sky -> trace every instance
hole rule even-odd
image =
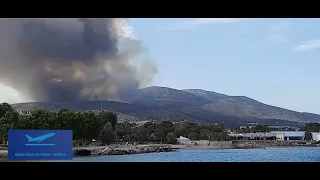
[[[320,19],[258,19],[214,18],[174,19],[150,19],[140,19],[130,19],[129,23],[137,37],[142,40],[157,64],[159,71],[152,85],[169,87],[177,89],[202,89],[230,95],[243,95],[267,104],[302,112],[320,113]],[[15,102],[19,95],[10,88],[0,85],[0,101]]]

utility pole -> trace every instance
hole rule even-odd
[[[102,104],[102,100],[100,103],[100,119],[102,123],[102,110],[103,112]]]

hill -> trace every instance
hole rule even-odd
[[[289,110],[265,104],[250,98],[243,96],[230,96],[214,92],[197,89],[193,89],[179,90],[170,88],[155,86],[137,90],[136,95],[132,98],[130,103],[125,103],[109,101],[88,101],[61,103],[45,102],[38,102],[13,104],[14,108],[22,110],[44,109],[54,111],[65,108],[75,111],[98,110],[101,108],[121,114],[121,117],[137,120],[159,120],[182,121],[191,121],[201,123],[222,123],[228,126],[246,125],[249,123],[257,123],[271,125],[293,125],[320,120],[320,115],[309,113],[303,113]]]
[[[286,120],[289,121],[302,122],[302,123],[320,120],[320,115],[316,114],[308,113],[303,113],[290,110],[286,109],[265,104],[253,99],[243,96],[230,96],[213,92],[201,90],[190,89],[186,91],[199,96],[207,99],[211,99],[212,103],[209,103],[203,106],[202,108],[209,110],[213,112],[217,112],[226,115],[241,117],[249,118],[272,119]]]

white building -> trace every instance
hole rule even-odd
[[[274,140],[276,139],[276,135],[271,133],[265,133],[259,132],[257,133],[250,133],[234,134],[229,134],[230,137],[235,140]]]
[[[304,140],[305,136],[305,131],[271,131],[273,132],[269,132],[276,135],[276,139],[279,140]]]
[[[181,136],[178,138],[177,139],[177,143],[180,144],[192,144],[191,140],[188,138]]]
[[[316,141],[320,141],[320,132],[314,132],[310,133],[312,134],[312,140]]]
[[[31,115],[31,111],[23,111],[19,109],[15,109],[17,110],[15,111],[19,113],[19,115]]]

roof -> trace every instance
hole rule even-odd
[[[312,136],[312,139],[315,140],[319,140],[320,138],[320,133],[318,132],[311,132]]]
[[[247,133],[243,134],[243,137],[274,137],[275,135],[271,133]]]
[[[191,140],[185,137],[181,136],[178,138],[176,139],[187,140]]]
[[[138,121],[134,123],[138,124],[144,124],[149,122],[151,121]]]
[[[234,136],[249,137],[249,138],[252,137],[250,138],[257,137],[274,137],[275,135],[276,134],[268,133],[244,133],[242,134],[229,134],[229,136]]]
[[[227,135],[232,136],[234,137],[237,136],[243,136],[243,134],[241,134],[231,133]]]
[[[289,128],[291,126],[268,126],[271,128]]]
[[[276,134],[284,134],[284,136],[289,137],[304,137],[305,135],[305,131],[273,131],[269,133]]]

